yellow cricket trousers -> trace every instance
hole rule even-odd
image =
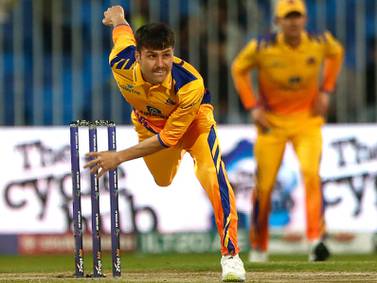
[[[271,129],[266,133],[259,128],[256,143],[254,148],[257,167],[256,178],[256,188],[253,193],[252,199],[253,207],[250,234],[250,242],[252,249],[263,251],[268,250],[268,220],[270,211],[271,195],[287,142],[291,142],[298,159],[305,190],[306,216],[306,233],[308,240],[320,239],[324,231],[324,223],[322,191],[319,170],[322,148],[322,140],[321,127],[323,123],[323,117],[314,117],[306,114],[283,116],[267,113],[266,116],[271,125]]]
[[[217,228],[221,241],[221,252],[223,255],[232,254],[237,254],[239,250],[237,238],[237,223],[238,219],[236,209],[234,193],[228,179],[224,164],[222,160],[218,138],[216,132],[216,124],[213,115],[213,107],[209,104],[203,104],[200,108],[199,113],[180,141],[177,145],[144,157],[145,162],[149,170],[152,174],[157,184],[161,186],[168,186],[172,181],[178,169],[181,160],[185,152],[188,152],[194,160],[196,176],[207,194],[212,205],[215,217]],[[155,134],[145,128],[139,123],[134,115],[131,116],[140,141],[141,141]],[[195,209],[194,203],[191,209]]]

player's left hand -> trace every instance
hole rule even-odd
[[[112,26],[114,27],[120,24],[128,23],[127,22],[125,19],[125,15],[124,10],[121,5],[116,5],[108,8],[104,13],[104,18],[102,19],[102,23],[107,26]]]
[[[326,117],[329,108],[330,100],[330,94],[325,92],[320,92],[314,102],[312,112],[314,116],[321,116]]]
[[[119,160],[117,152],[113,151],[104,151],[100,152],[90,152],[86,154],[86,157],[91,158],[93,159],[91,160],[84,165],[84,168],[90,168],[90,173],[94,173],[98,172],[98,177],[100,177],[104,175],[107,171],[114,169],[121,163]]]

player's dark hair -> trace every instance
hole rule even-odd
[[[136,43],[136,47],[137,51],[141,51],[142,48],[145,48],[155,50],[163,50],[170,47],[174,48],[175,42],[174,33],[168,25],[161,23],[150,23],[140,27],[135,34]]]

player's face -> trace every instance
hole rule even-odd
[[[136,51],[136,59],[140,65],[142,74],[144,80],[152,84],[161,84],[165,79],[171,71],[173,63],[173,49],[174,48],[170,47],[163,50],[155,50],[144,48],[142,48],[140,52]]]
[[[303,15],[300,13],[296,12],[292,12],[282,18],[278,18],[278,23],[281,28],[282,31],[285,36],[291,38],[296,38],[301,36],[302,31],[304,31],[306,24],[307,19],[305,15]]]

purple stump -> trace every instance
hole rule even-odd
[[[73,210],[72,215],[74,228],[75,250],[75,277],[83,277],[84,275],[83,245],[82,221],[81,198],[80,174],[79,155],[79,127],[77,123],[70,123],[70,138],[71,160],[72,191],[73,205]]]
[[[102,268],[101,241],[100,232],[100,217],[99,194],[99,189],[98,176],[97,172],[90,174],[91,196],[92,222],[92,237],[93,259],[93,277],[103,277]],[[90,152],[97,152],[97,129],[95,124],[89,124],[89,148]]]
[[[110,197],[111,219],[111,232],[112,254],[112,271],[113,277],[120,277],[121,275],[120,245],[120,227],[119,216],[118,193],[118,180],[117,169],[109,170],[109,179]],[[116,151],[116,126],[114,122],[109,122],[108,127],[108,151]]]

